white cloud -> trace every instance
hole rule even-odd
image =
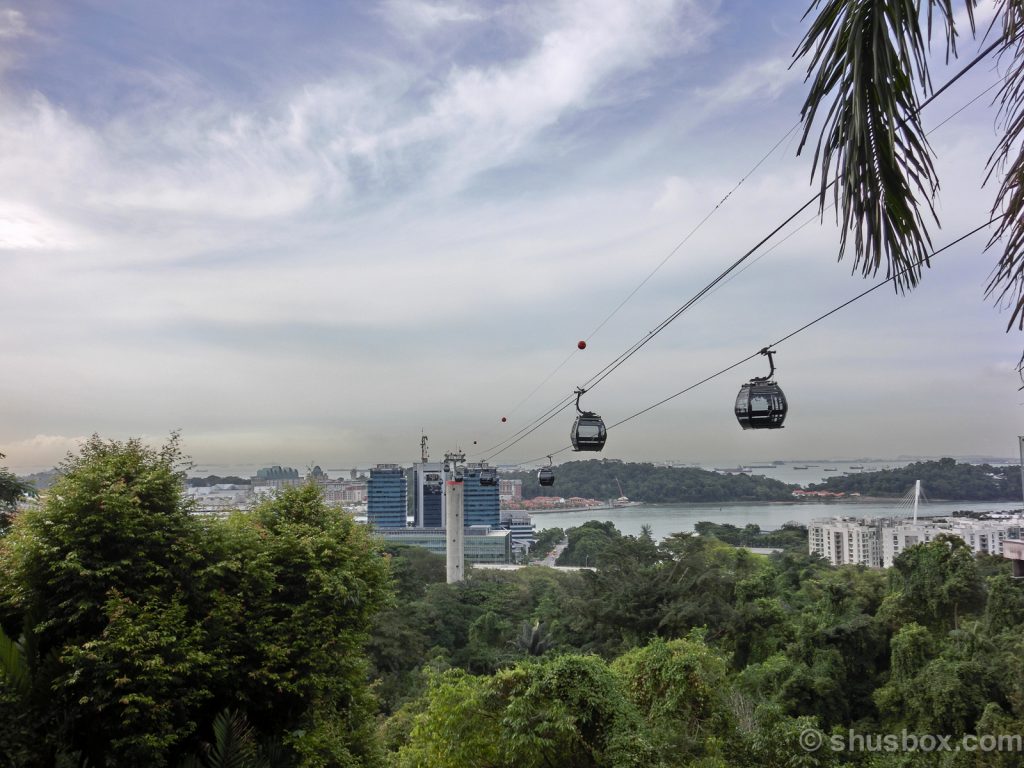
[[[736,105],[775,100],[788,88],[800,82],[803,76],[798,67],[790,68],[790,60],[782,57],[771,57],[765,60],[748,64],[738,71],[731,74],[718,84],[697,89],[696,94],[697,99],[708,113],[713,113]]]
[[[23,13],[17,10],[9,8],[0,8],[0,39],[9,39],[19,37],[28,33],[28,26],[25,20]]]
[[[429,78],[420,63],[388,51],[354,71],[325,72],[316,82],[294,83],[261,101],[220,100],[200,87],[201,73],[172,72],[127,111],[97,120],[40,94],[0,93],[0,243],[4,267],[0,303],[19,322],[0,325],[5,362],[18,376],[0,377],[0,398],[10,413],[0,434],[12,456],[26,435],[59,433],[158,434],[180,425],[213,455],[245,442],[248,453],[303,463],[302,444],[359,457],[363,446],[415,450],[421,426],[440,431],[437,445],[466,444],[503,404],[519,402],[736,183],[742,158],[757,156],[777,139],[757,121],[737,121],[738,106],[752,104],[777,126],[790,118],[782,89],[800,76],[760,49],[740,72],[726,74],[709,59],[683,79],[674,68],[713,45],[717,20],[701,3],[646,1],[517,5],[514,56],[488,50],[485,64],[432,60]],[[835,236],[826,216],[726,285],[611,378],[599,404],[623,415],[731,362],[865,287],[834,262]],[[530,405],[543,409],[667,315],[809,196],[809,161],[780,152],[743,185],[645,290]],[[934,356],[935,344],[921,334],[892,335],[891,327],[986,329],[987,305],[944,290],[954,279],[972,286],[983,279],[985,256],[948,279],[936,268],[937,291],[847,314],[806,345],[787,350],[786,373],[793,385],[844,400],[900,394],[899,408],[913,410],[885,364]],[[946,183],[951,231],[978,209],[977,183],[961,184],[986,143],[963,130],[947,143],[964,168]],[[392,3],[438,35],[475,23],[476,6]],[[1017,342],[1003,344],[997,317],[987,343],[947,331],[943,348],[981,347],[984,366],[1013,357]],[[708,427],[687,451],[725,451],[735,444]],[[605,109],[631,124],[589,146]],[[638,79],[664,110],[646,120]],[[697,422],[729,399],[716,396],[695,406]],[[543,168],[541,184],[515,177],[521,167]],[[676,429],[644,447],[652,452],[670,443]],[[970,385],[957,381],[947,396],[957,402]],[[553,446],[542,441],[522,446],[531,455]],[[551,424],[553,439],[564,441],[565,424]],[[75,438],[54,438],[58,454]],[[857,360],[879,372],[858,375]],[[574,141],[574,159],[559,154]]]
[[[423,0],[386,0],[381,7],[382,14],[388,23],[409,36],[417,36],[426,32],[433,32],[439,27],[455,23],[462,23],[478,21],[483,17],[481,13],[465,4],[430,2]]]

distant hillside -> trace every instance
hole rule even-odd
[[[994,466],[987,464],[958,463],[950,457],[936,461],[916,462],[900,468],[860,473],[828,478],[825,482],[809,486],[810,490],[840,491],[878,497],[900,497],[909,491],[917,480],[921,480],[924,494],[931,499],[982,501],[1022,501],[1020,466],[1014,465]]]
[[[564,497],[575,496],[600,499],[617,498],[619,494],[616,477],[621,484],[624,494],[633,500],[651,503],[717,502],[792,500],[791,492],[796,486],[758,476],[726,475],[695,468],[657,467],[649,463],[626,463],[614,460],[570,461],[555,467],[556,484],[549,488],[541,488],[537,482],[535,472],[503,473],[503,476],[523,479],[523,498],[532,498],[543,495]]]

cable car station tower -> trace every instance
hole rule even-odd
[[[446,574],[448,583],[462,582],[465,578],[464,517],[464,470],[465,454],[461,451],[445,453],[443,472],[445,487]]]

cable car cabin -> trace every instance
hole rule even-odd
[[[780,387],[772,380],[756,379],[742,385],[735,402],[735,415],[742,429],[771,429],[782,428],[788,409],[787,401]]]
[[[540,486],[549,487],[554,485],[555,479],[555,475],[553,471],[550,467],[543,467],[538,472],[537,479]]]
[[[481,486],[494,486],[498,485],[498,475],[496,469],[484,467],[480,469],[479,478],[479,482]]]
[[[570,435],[572,446],[575,451],[601,451],[605,444],[607,435],[605,425],[601,417],[591,412],[581,412],[577,416]]]

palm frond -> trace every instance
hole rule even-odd
[[[0,675],[9,686],[27,699],[31,692],[31,675],[23,646],[9,637],[1,628],[0,631]]]
[[[208,764],[210,768],[249,768],[254,761],[255,744],[253,731],[243,713],[225,709],[217,715],[213,724],[214,742],[210,748]]]
[[[828,105],[814,154],[813,173],[820,173],[820,210],[823,214],[830,187],[842,229],[838,258],[843,259],[852,240],[853,266],[865,276],[873,276],[883,267],[901,291],[915,286],[932,249],[924,212],[938,225],[933,200],[939,186],[929,145],[919,117],[918,89],[925,93],[932,89],[926,56],[936,16],[945,28],[947,56],[956,54],[956,33],[952,0],[931,0],[928,5],[927,31],[923,30],[919,0],[815,0],[807,14],[818,13],[794,55],[796,59],[808,58],[807,80],[812,84],[800,114],[804,129],[799,151],[804,149],[820,111]],[[974,29],[973,0],[966,0],[970,25]]]
[[[1013,0],[1001,0],[999,4],[1003,45],[1000,56],[1009,59],[1009,68],[997,97],[1002,135],[989,159],[986,182],[998,173],[1004,173],[993,208],[993,217],[1002,216],[988,244],[989,249],[998,243],[1003,243],[1003,253],[987,285],[987,294],[1012,309],[1007,331],[1015,326],[1024,331],[1024,148],[1020,145],[1024,130],[1024,5]]]

